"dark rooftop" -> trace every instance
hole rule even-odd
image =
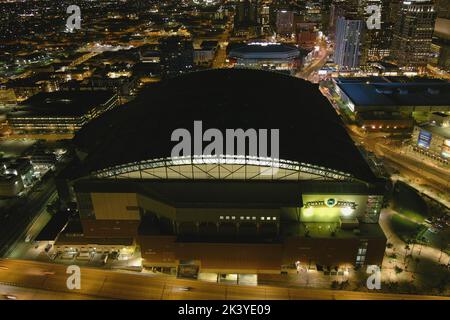
[[[218,41],[210,40],[204,40],[200,45],[201,48],[203,49],[207,49],[216,48],[218,45]]]
[[[24,101],[17,109],[17,111],[13,111],[10,115],[23,115],[30,116],[36,114],[40,115],[59,116],[71,116],[75,117],[84,115],[94,107],[105,104],[114,94],[112,91],[98,91],[94,92],[84,91],[62,91],[64,92],[39,93]]]
[[[193,132],[193,120],[203,120],[203,129],[216,128],[224,132],[226,128],[280,129],[280,158],[317,165],[349,173],[364,181],[371,181],[376,178],[348,135],[341,121],[327,100],[320,92],[317,85],[297,78],[265,71],[249,70],[223,69],[192,73],[151,85],[138,97],[127,105],[113,110],[92,121],[76,134],[74,141],[78,149],[90,154],[79,167],[86,173],[116,165],[142,160],[170,157],[175,142],[171,142],[171,133],[178,128],[185,128]]]
[[[446,81],[426,78],[386,77],[369,77],[365,78],[337,78],[336,82],[339,87],[352,101],[355,105],[360,107],[369,106],[448,106],[450,109],[450,83]]]

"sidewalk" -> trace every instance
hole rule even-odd
[[[414,248],[414,252],[407,252],[414,258],[429,259],[434,262],[438,264],[446,264],[450,263],[450,256],[444,252],[441,257],[441,250],[430,246],[420,245],[420,255],[419,252],[419,245]],[[403,248],[403,252],[406,245],[406,243],[397,236],[393,231],[389,222],[391,216],[398,213],[391,209],[384,209],[380,217],[379,223],[385,234],[388,240],[388,243],[391,243],[394,247],[399,248]],[[402,250],[399,250],[400,255]]]

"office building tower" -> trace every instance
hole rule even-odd
[[[436,17],[434,6],[432,1],[402,1],[394,28],[393,43],[393,58],[395,63],[400,66],[407,69],[415,69],[426,66],[431,57],[431,46],[432,38]]]
[[[363,29],[363,25],[366,21],[350,16],[338,16],[336,24],[336,35],[334,61],[340,67],[338,68],[348,70],[358,68],[360,64],[360,47]]]

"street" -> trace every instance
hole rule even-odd
[[[14,247],[14,244],[18,239],[26,230],[28,225],[32,222],[36,215],[56,190],[54,177],[49,177],[50,173],[42,179],[44,180],[36,185],[30,192],[26,199],[18,199],[13,206],[7,209],[8,216],[0,220],[1,223],[0,228],[1,240],[0,253],[2,256],[8,253],[10,249]]]
[[[363,145],[366,150],[373,152],[379,157],[383,159],[383,162],[386,167],[395,169],[399,172],[399,176],[406,179],[408,184],[410,184],[417,189],[426,189],[432,198],[437,199],[443,204],[450,208],[450,202],[448,196],[450,189],[450,175],[449,171],[431,164],[425,161],[417,159],[406,153],[400,149],[387,145],[388,140],[382,136],[386,133],[379,133],[378,135],[374,133],[370,134],[365,134],[353,125],[347,125],[348,132],[354,141]]]
[[[319,49],[318,56],[314,59],[315,60],[305,67],[301,71],[296,74],[297,77],[313,82],[317,82],[314,78],[316,74],[315,74],[326,62],[331,51],[327,49],[327,47],[326,42],[322,41],[320,42],[319,43]]]
[[[178,279],[164,276],[156,276],[149,274],[138,274],[131,272],[120,272],[85,268],[81,268],[81,288],[77,290],[68,290],[65,282],[69,276],[66,272],[66,266],[60,265],[17,260],[0,260],[0,283],[9,287],[2,287],[2,291],[12,286],[26,288],[44,290],[46,298],[64,298],[61,294],[74,293],[92,298],[117,299],[145,299],[170,300],[174,299],[211,300],[215,299],[224,300],[260,299],[265,300],[277,299],[290,300],[306,300],[310,299],[331,300],[391,300],[414,299],[420,300],[441,299],[450,300],[450,297],[415,295],[360,292],[294,288],[288,288],[269,286],[244,286],[210,283],[193,280]],[[18,299],[29,297],[30,292],[21,293],[20,291],[14,291]]]

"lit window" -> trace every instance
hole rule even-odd
[[[228,216],[226,216],[226,219],[229,220],[231,218]]]
[[[240,219],[243,220],[245,218],[242,216],[240,216]]]
[[[265,220],[265,217],[261,217],[261,220]]]
[[[272,217],[273,220],[277,220],[277,218],[276,217]]]
[[[252,217],[252,220],[256,220],[256,217]]]
[[[270,220],[271,220],[271,217],[268,217],[265,219]]]
[[[235,220],[236,217],[234,216],[230,217],[233,219],[231,220]]]
[[[221,221],[224,217],[222,216],[220,216]]]
[[[250,220],[250,216],[247,216],[246,219],[249,220]]]

